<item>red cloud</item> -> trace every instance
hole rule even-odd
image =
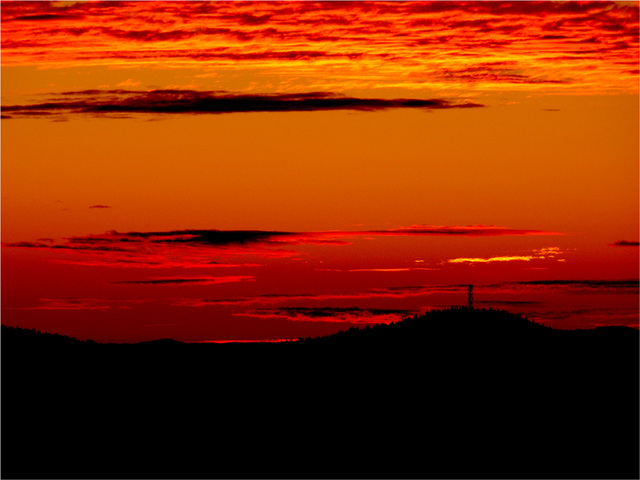
[[[223,276],[221,277],[204,277],[162,278],[155,278],[140,280],[131,280],[110,282],[113,284],[122,284],[155,285],[192,285],[194,284],[207,285],[223,283],[233,283],[247,281],[255,281],[255,276]]]
[[[83,62],[113,63],[112,59],[135,65],[156,61],[158,66],[175,57],[192,67],[201,68],[203,57],[217,58],[227,66],[243,67],[249,62],[266,65],[276,74],[281,67],[294,74],[326,77],[327,66],[350,82],[357,81],[363,70],[373,72],[380,84],[397,82],[398,75],[424,75],[427,82],[458,84],[520,86],[524,88],[548,87],[560,82],[587,90],[600,89],[606,83],[615,88],[637,91],[638,7],[633,3],[603,2],[113,2],[78,2],[66,6],[53,2],[4,2],[2,10],[2,65],[23,65],[50,64],[73,65]],[[477,70],[477,66],[494,57],[515,59],[513,69]],[[631,68],[625,68],[621,62],[631,62]]]
[[[340,246],[350,243],[345,239],[362,236],[374,237],[383,236],[466,236],[470,237],[540,235],[562,235],[558,232],[519,229],[491,226],[429,226],[418,225],[402,228],[382,230],[304,232],[257,231],[249,230],[228,231],[220,230],[186,230],[121,233],[114,231],[103,234],[68,238],[61,244],[38,242],[25,242],[3,243],[4,248],[30,248],[71,251],[98,256],[90,261],[80,260],[82,264],[99,265],[161,267],[218,267],[230,264],[212,259],[212,253],[221,256],[240,255],[270,257],[289,257],[298,254],[289,248],[298,245],[315,245]]]
[[[282,308],[251,310],[236,314],[237,316],[241,316],[263,318],[284,318],[295,321],[313,321],[368,324],[391,323],[420,312],[410,310],[348,307],[282,307]]]
[[[297,302],[320,302],[354,300],[369,300],[385,298],[390,299],[398,299],[427,296],[445,293],[457,293],[466,292],[468,285],[422,285],[418,286],[393,287],[341,293],[297,294],[266,294],[247,297],[224,299],[181,299],[176,301],[177,306],[202,307],[218,305],[268,305]]]

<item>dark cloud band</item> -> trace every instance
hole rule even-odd
[[[636,247],[640,246],[640,242],[636,241],[630,241],[623,240],[619,241],[614,242],[616,243],[610,244],[610,246],[621,247]]]
[[[402,309],[390,309],[347,307],[283,307],[279,308],[251,310],[241,314],[244,316],[263,318],[284,318],[295,321],[311,321],[365,323],[386,323],[399,320],[417,313],[417,311]]]
[[[374,111],[390,109],[440,109],[481,107],[482,105],[468,102],[454,103],[441,99],[393,99],[357,98],[328,93],[315,92],[292,94],[271,94],[253,95],[195,91],[191,90],[156,90],[145,92],[118,90],[102,91],[88,90],[79,92],[64,92],[61,99],[37,104],[3,106],[3,111],[12,115],[44,115],[54,113],[76,114],[80,113],[97,115],[146,113],[151,114],[213,114],[251,112],[300,112],[341,110]]]
[[[51,242],[23,242],[3,243],[4,247],[77,250],[82,251],[106,251],[135,253],[140,254],[140,245],[153,246],[172,246],[178,248],[200,247],[205,248],[248,247],[252,246],[269,247],[281,247],[306,244],[337,245],[346,245],[345,238],[364,236],[465,236],[471,237],[549,235],[560,235],[560,233],[536,230],[513,229],[493,226],[425,226],[417,225],[398,229],[355,231],[294,232],[247,230],[181,230],[146,232],[132,232],[122,233],[113,231],[100,235],[94,235],[67,238],[63,244],[55,244]]]

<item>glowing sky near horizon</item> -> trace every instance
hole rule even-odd
[[[638,2],[2,2],[2,323],[104,341],[135,341],[169,337],[189,341],[291,338],[328,333],[356,324],[394,321],[430,308],[466,303],[466,284],[475,284],[477,305],[508,309],[561,329],[638,324]]]

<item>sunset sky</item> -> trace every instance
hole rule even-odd
[[[325,334],[356,325],[394,321],[434,308],[466,304],[467,284],[474,284],[475,306],[506,309],[555,328],[568,329],[615,325],[638,326],[639,204],[639,3],[627,2],[1,2],[2,63],[2,323],[100,341],[129,342],[166,338],[188,341],[271,340]]]

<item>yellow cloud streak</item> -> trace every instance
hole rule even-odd
[[[500,257],[480,258],[457,258],[448,260],[448,263],[484,263],[499,262],[522,261],[529,261],[535,258],[540,258],[533,256],[498,256]]]
[[[499,256],[487,258],[471,257],[473,258],[459,258],[449,259],[446,263],[487,263],[500,262],[523,261],[528,262],[535,259],[555,259],[561,252],[559,247],[548,247],[535,250],[533,255],[517,256]],[[557,261],[564,262],[566,259],[557,259]]]

